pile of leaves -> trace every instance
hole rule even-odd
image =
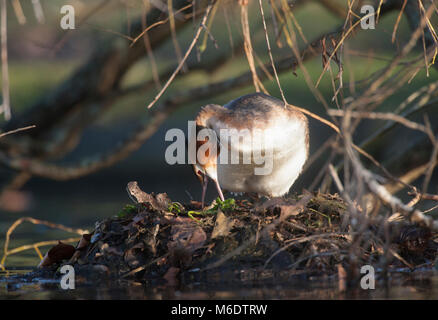
[[[332,275],[348,267],[348,256],[352,241],[348,225],[344,226],[343,219],[347,206],[338,195],[316,193],[297,196],[287,199],[255,200],[241,199],[216,200],[202,211],[198,202],[183,204],[171,201],[166,194],[147,194],[141,190],[135,181],[128,184],[128,193],[135,204],[126,206],[116,216],[97,222],[93,232],[84,236],[76,247],[61,243],[50,250],[40,264],[40,268],[56,270],[63,264],[73,264],[77,272],[85,275],[98,274],[116,278],[143,279],[161,279],[173,283],[182,276],[195,272],[257,270],[261,272],[285,270],[303,272],[307,275]],[[391,243],[395,258],[392,265],[413,267],[435,259],[437,247],[433,239],[435,235],[427,230],[413,225],[404,224],[397,227]],[[378,241],[373,245],[364,249],[364,253],[359,259],[365,264],[378,260],[382,252]],[[378,234],[378,230],[371,225],[368,231]]]

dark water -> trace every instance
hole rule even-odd
[[[27,270],[14,270],[6,274],[0,272],[0,299],[7,299],[149,299],[278,299],[434,299],[438,299],[438,272],[425,270],[418,272],[392,275],[388,283],[381,280],[376,281],[375,290],[364,290],[358,287],[341,292],[338,287],[338,282],[334,279],[321,278],[297,279],[288,281],[272,280],[246,280],[215,282],[194,282],[190,284],[171,286],[163,284],[155,284],[127,281],[100,282],[98,285],[80,284],[73,290],[62,290],[57,280],[35,279],[31,283],[17,281],[15,277]]]

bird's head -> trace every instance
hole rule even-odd
[[[209,177],[214,181],[220,197],[223,201],[223,195],[218,182],[217,171],[217,158],[219,154],[219,150],[220,142],[214,130],[210,128],[208,119],[215,116],[213,105],[207,105],[201,109],[196,119],[196,149],[195,164],[192,164],[192,169],[195,175],[202,185],[202,207],[204,204],[204,200]],[[188,147],[188,143],[186,139],[186,144]],[[216,106],[221,108],[220,106]]]

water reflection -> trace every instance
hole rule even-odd
[[[0,273],[0,299],[89,299],[93,300],[126,299],[146,299],[150,300],[175,299],[302,299],[438,299],[438,272],[430,270],[415,272],[410,274],[400,273],[391,275],[389,282],[385,285],[384,281],[377,281],[375,290],[352,289],[345,292],[338,291],[338,283],[336,279],[326,277],[322,278],[304,279],[296,277],[288,281],[281,279],[257,280],[238,280],[232,279],[222,282],[210,281],[182,283],[177,286],[169,286],[162,282],[145,282],[121,280],[115,281],[100,281],[97,286],[85,283],[78,284],[75,290],[61,290],[58,281],[51,279],[35,279],[31,282],[21,281],[15,276],[24,274],[25,270],[15,270],[6,277],[4,273]]]

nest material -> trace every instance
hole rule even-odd
[[[253,202],[246,200],[229,199],[224,202],[217,200],[209,207],[201,211],[198,202],[183,205],[171,201],[166,194],[146,194],[134,183],[129,183],[128,192],[137,205],[128,205],[115,217],[99,221],[91,235],[85,235],[68,263],[73,264],[78,271],[92,272],[116,278],[165,279],[172,283],[180,276],[194,270],[257,270],[261,272],[298,271],[307,275],[335,275],[341,267],[347,269],[353,247],[357,247],[355,263],[369,264],[378,262],[383,253],[385,238],[379,227],[371,224],[365,230],[360,241],[351,234],[351,226],[345,224],[346,204],[338,195],[316,193],[311,195],[297,196],[293,199],[275,199]],[[413,267],[435,259],[437,248],[430,231],[414,225],[397,223],[391,226],[390,248],[393,253],[390,265],[395,267],[406,266]]]

